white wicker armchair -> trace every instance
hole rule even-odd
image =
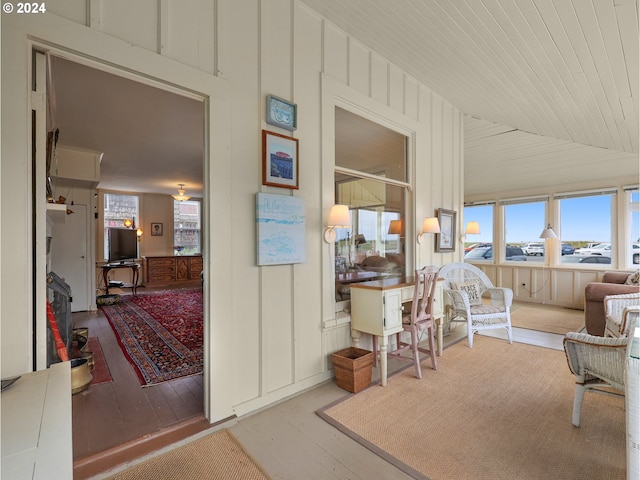
[[[594,336],[585,333],[569,332],[565,336],[563,343],[569,368],[576,377],[576,387],[574,397],[572,424],[578,428],[580,421],[580,414],[585,392],[592,391],[617,396],[624,396],[625,386],[625,364],[627,357],[627,349],[630,337],[609,338]]]
[[[627,294],[623,294],[604,296],[605,321],[606,319],[604,337],[617,337],[626,336],[631,321],[640,317],[640,293],[631,293]]]
[[[510,288],[495,287],[484,272],[471,264],[463,263],[453,263],[442,266],[437,275],[444,280],[443,290],[449,297],[451,302],[448,306],[447,317],[450,322],[462,321],[468,324],[468,341],[469,347],[473,347],[473,335],[477,332],[484,330],[502,328],[507,330],[509,343],[512,343],[512,331],[510,311],[514,294]],[[477,292],[474,286],[469,284],[476,284],[478,288]],[[481,302],[484,297],[488,302]]]

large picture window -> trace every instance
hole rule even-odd
[[[615,192],[608,191],[585,194],[559,194],[554,197],[559,204],[560,216],[560,232],[562,239],[562,252],[561,263],[570,263],[596,265],[601,265],[605,268],[611,265],[615,250],[612,240],[612,209],[615,204]]]
[[[504,252],[505,257],[497,260],[516,261],[529,261],[544,262],[546,254],[546,246],[543,239],[540,239],[540,233],[546,225],[546,212],[548,199],[538,199],[514,200],[501,202],[504,210],[504,226],[506,247]]]

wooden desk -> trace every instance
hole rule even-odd
[[[348,300],[350,297],[350,286],[354,283],[364,282],[368,281],[381,279],[389,275],[384,273],[367,271],[355,271],[357,272],[340,273],[335,275],[336,297],[336,301]]]
[[[108,264],[102,265],[102,273],[105,286],[105,295],[109,295],[109,285],[108,272],[113,269],[128,268],[132,270],[132,279],[130,283],[125,283],[116,288],[131,288],[134,295],[137,295],[137,290],[139,274],[139,269],[140,265],[136,263],[118,263],[116,264]]]
[[[415,281],[414,277],[398,277],[389,279],[355,283],[351,284],[351,322],[353,345],[358,347],[361,332],[379,337],[380,353],[381,384],[386,387],[387,381],[387,362],[388,340],[389,336],[403,331],[402,322],[402,304],[413,300]],[[435,320],[437,353],[441,357],[443,339],[442,326],[443,314],[442,280],[437,280],[433,315]]]

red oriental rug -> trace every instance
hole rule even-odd
[[[147,386],[186,376],[198,374],[203,371],[203,298],[202,289],[198,288],[141,293],[134,295],[121,296],[119,303],[100,307],[113,328],[119,343],[125,355],[134,368],[143,386]]]

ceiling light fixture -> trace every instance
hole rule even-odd
[[[192,197],[188,195],[185,195],[184,184],[178,184],[180,188],[178,190],[178,194],[173,194],[172,196],[175,200],[180,201],[184,201],[188,200]]]

